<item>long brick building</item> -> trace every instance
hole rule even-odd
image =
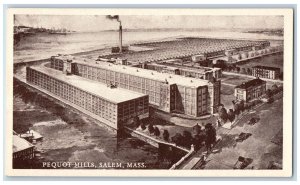
[[[253,67],[252,68],[252,76],[263,78],[274,79],[278,79],[280,74],[280,68],[265,66],[255,66]]]
[[[89,79],[107,84],[112,84],[120,88],[126,89],[144,94],[149,95],[149,103],[157,108],[167,112],[177,112],[186,114],[195,117],[207,114],[215,113],[220,102],[220,81],[211,81],[187,77],[165,73],[161,73],[156,71],[138,68],[129,66],[117,65],[104,62],[97,62],[85,59],[73,58],[72,62],[69,60],[65,60],[66,57],[57,56],[59,57],[52,57],[51,63],[59,61],[64,64],[71,64],[71,68],[70,73]],[[62,66],[60,65],[51,65],[52,66]],[[63,70],[65,69],[57,68],[59,70]]]
[[[27,67],[26,76],[27,83],[31,84],[44,91],[48,94],[58,99],[66,101],[74,107],[84,111],[87,111],[95,115],[98,120],[115,129],[117,129],[128,120],[138,116],[140,119],[148,117],[149,109],[148,107],[149,103],[148,95],[111,86],[100,83],[74,75],[67,75],[57,70],[43,66],[34,66],[32,67]]]

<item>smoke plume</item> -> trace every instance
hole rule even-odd
[[[117,20],[120,24],[121,22],[119,18],[119,15],[107,15],[106,18],[112,20]]]

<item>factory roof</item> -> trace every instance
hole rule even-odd
[[[206,74],[204,73],[210,71],[216,71],[221,69],[219,68],[213,68],[201,66],[189,66],[185,65],[171,64],[163,63],[159,63],[158,65],[170,67],[179,68],[182,70],[194,72],[202,74]]]
[[[43,66],[34,66],[30,68],[32,68],[37,70],[59,80],[74,86],[78,88],[91,93],[97,96],[107,100],[111,102],[118,103],[142,97],[147,95],[140,93],[120,88],[112,88],[105,84],[74,75],[68,75],[64,74],[60,71],[50,68]]]
[[[34,146],[26,140],[22,138],[17,135],[13,135],[13,153],[25,150],[32,147]]]
[[[79,64],[80,64],[97,67],[98,68],[106,69],[131,75],[159,81],[163,82],[168,81],[168,84],[175,84],[183,86],[192,87],[196,87],[208,85],[209,81],[208,80],[198,79],[176,75],[165,73],[157,72],[157,71],[139,68],[128,66],[122,65],[118,65],[105,62],[94,62],[96,61],[86,59],[82,60],[78,58],[76,58],[75,62]]]
[[[115,54],[103,55],[99,57],[110,58],[121,58],[128,59],[128,61],[143,62],[150,62],[163,61],[171,59],[180,58],[190,57],[194,55],[203,54],[214,53],[222,51],[229,49],[239,48],[252,46],[265,43],[265,41],[258,41],[242,40],[228,39],[206,38],[179,38],[172,40],[166,41],[152,42],[146,43],[134,44],[134,46],[140,46],[144,47],[153,48],[150,50],[146,50],[134,52],[133,51]]]
[[[246,89],[250,87],[256,86],[259,85],[266,83],[266,82],[258,78],[251,80],[241,84],[235,87],[235,88]]]

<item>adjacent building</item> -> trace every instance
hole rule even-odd
[[[221,84],[220,81],[214,80],[205,80],[182,76],[174,74],[159,72],[135,67],[113,64],[105,62],[97,62],[90,60],[73,59],[71,72],[75,75],[105,84],[112,84],[120,88],[127,89],[131,91],[141,93],[149,96],[149,103],[153,106],[167,112],[177,112],[196,117],[208,114],[215,113],[220,102],[220,88]]]
[[[222,77],[222,72],[220,68],[212,68],[200,66],[195,66],[191,67],[182,65],[171,64],[167,63],[158,63],[160,64],[154,63],[150,63],[152,64],[146,64],[136,67],[140,67],[146,69],[154,70],[159,72],[163,72],[171,74],[182,75],[180,76],[190,77],[207,80],[212,80],[214,77],[216,81],[217,80]]]
[[[260,97],[261,96],[265,94],[266,90],[266,82],[258,78],[251,80],[241,84],[235,87],[234,95],[235,95],[237,101],[241,101],[242,100],[247,102]]]
[[[138,117],[141,119],[148,117],[148,113],[149,109],[148,105],[149,100],[148,95],[120,88],[117,87],[110,83],[104,84],[74,75],[64,75],[61,71],[43,66],[35,66],[31,67],[27,67],[26,78],[27,82],[38,88],[43,90],[46,93],[60,100],[65,101],[74,107],[86,113],[95,115],[98,120],[115,129],[119,128],[129,120]]]
[[[33,159],[34,157],[34,145],[33,145],[26,140],[22,138],[16,134],[14,134],[13,137],[13,158],[14,162],[21,161],[19,160],[24,160]]]
[[[274,79],[278,79],[280,74],[280,68],[271,67],[267,66],[254,66],[256,67],[252,67],[252,76],[263,78]]]
[[[56,56],[52,56],[50,59],[51,61],[50,66],[51,64],[51,68],[58,70],[63,71],[63,73],[67,74],[71,74],[71,65],[73,58],[72,56],[68,55],[62,55],[60,54]]]
[[[191,56],[192,61],[194,62],[198,62],[203,61],[207,59],[207,56],[204,54],[198,54],[200,55],[195,55]]]

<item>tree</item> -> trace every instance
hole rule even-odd
[[[184,130],[182,135],[183,137],[183,142],[182,140],[183,146],[184,146],[189,148],[193,142],[193,138],[191,132],[185,130],[185,132]]]
[[[149,124],[148,126],[148,130],[150,134],[154,133],[154,128],[152,124]]]
[[[244,109],[246,109],[250,108],[249,105],[249,103],[245,103],[244,105]]]
[[[225,108],[224,107],[224,105],[223,104],[219,104],[218,109],[218,113],[220,114],[221,109]]]
[[[244,110],[244,100],[242,100],[238,103],[240,111],[243,112]]]
[[[238,103],[235,103],[234,106],[234,113],[237,115],[241,114],[240,113],[240,107]]]
[[[140,125],[140,120],[138,116],[135,116],[134,119],[134,124],[137,129]]]
[[[183,137],[180,133],[176,133],[175,136],[171,137],[171,141],[177,145],[182,145]]]
[[[153,117],[155,113],[155,112],[154,108],[150,107],[149,108],[149,117]]]
[[[219,117],[224,121],[222,122],[226,122],[228,118],[227,111],[224,107],[222,108],[221,108],[219,112]]]
[[[228,116],[229,121],[232,122],[233,122],[235,118],[235,114],[233,110],[234,109],[229,109]]]
[[[211,150],[212,144],[214,144],[216,141],[216,129],[211,125],[213,124],[209,123],[205,125],[205,132],[206,138],[205,142],[207,149],[207,151]]]
[[[198,135],[201,131],[202,130],[201,126],[198,125],[198,122],[193,128],[194,135]]]
[[[146,128],[145,123],[141,122],[140,126],[142,130],[145,130]]]
[[[158,127],[154,127],[154,135],[158,137],[159,135],[160,137],[160,132]]]
[[[273,97],[272,96],[272,92],[269,88],[268,90],[267,88],[266,93],[267,98]]]
[[[163,138],[165,141],[169,141],[169,134],[168,130],[164,130],[163,133]]]
[[[201,130],[200,133],[194,136],[193,143],[195,147],[195,149],[199,150],[198,149],[203,145],[204,142],[205,144],[206,136],[205,131]]]

